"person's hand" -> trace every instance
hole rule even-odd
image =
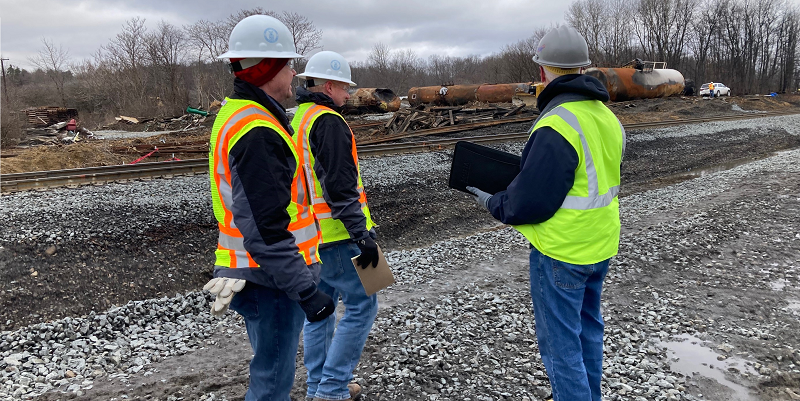
[[[335,312],[335,305],[331,297],[321,291],[317,290],[314,294],[305,300],[298,302],[306,315],[307,320],[310,322],[315,322],[323,320]]]
[[[488,204],[489,200],[493,195],[474,187],[468,186],[467,185],[466,189],[476,196],[475,198],[479,205],[483,206],[485,209],[489,210]]]
[[[369,236],[366,237],[356,242],[356,243],[362,253],[356,258],[356,263],[363,269],[367,268],[371,263],[373,268],[377,267],[379,260],[379,256],[377,242]]]
[[[204,289],[217,296],[211,308],[211,314],[217,317],[222,316],[227,310],[234,295],[242,290],[245,286],[247,280],[221,277],[217,277],[209,281],[203,288]]]

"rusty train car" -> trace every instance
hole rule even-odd
[[[684,77],[679,71],[672,69],[647,69],[643,70],[632,68],[590,68],[584,73],[596,78],[605,86],[609,93],[611,101],[621,101],[637,99],[665,97],[682,94],[684,87]]]
[[[360,88],[352,92],[350,99],[347,100],[344,106],[344,113],[379,112],[383,113],[390,112],[394,112],[399,110],[401,105],[401,100],[391,89],[383,88]]]
[[[454,106],[466,104],[470,102],[477,101],[491,103],[496,103],[511,102],[514,95],[518,93],[529,93],[532,83],[528,82],[526,83],[492,84],[474,85],[459,85],[439,86],[417,87],[411,88],[408,93],[408,101],[412,107],[422,104],[432,104]]]

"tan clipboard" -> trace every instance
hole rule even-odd
[[[366,268],[362,268],[357,262],[356,260],[358,256],[352,258],[352,262],[358,274],[367,295],[370,296],[394,283],[394,278],[389,265],[379,247],[378,246],[379,261],[376,267],[370,266]]]

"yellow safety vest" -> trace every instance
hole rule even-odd
[[[573,264],[585,265],[597,263],[612,257],[618,253],[620,232],[619,206],[618,195],[620,183],[620,166],[625,145],[625,132],[619,120],[602,102],[595,100],[584,100],[564,103],[556,107],[538,120],[531,132],[543,127],[550,127],[564,137],[576,150],[579,160],[573,185],[559,209],[551,218],[541,223],[515,226],[531,243],[540,252],[557,260]]]
[[[292,234],[301,254],[308,265],[319,262],[318,248],[319,234],[317,223],[306,192],[308,187],[303,164],[299,161],[297,148],[289,133],[268,110],[256,102],[246,100],[226,98],[215,120],[212,130],[210,142],[209,163],[213,210],[220,230],[215,265],[231,268],[260,268],[244,247],[244,239],[234,220],[230,207],[233,203],[231,177],[228,160],[230,149],[254,127],[265,127],[270,129],[282,138],[289,146],[296,161],[291,189],[291,202],[286,209],[291,219],[287,228]]]
[[[314,184],[312,188],[312,202],[314,211],[320,222],[320,228],[322,235],[321,243],[327,243],[349,239],[350,235],[341,221],[332,217],[330,208],[323,196],[323,189],[314,169],[315,157],[310,151],[310,135],[314,122],[323,114],[332,114],[344,119],[340,114],[328,107],[319,105],[312,102],[308,102],[299,105],[296,113],[292,121],[292,126],[294,130],[294,141],[302,146],[305,153],[300,156],[309,164]],[[365,216],[367,224],[366,228],[369,230],[375,226],[368,207],[359,167],[355,138],[351,132],[352,147],[351,151],[358,173],[358,190],[361,209]]]

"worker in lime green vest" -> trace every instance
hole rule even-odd
[[[468,188],[496,219],[512,225],[530,241],[532,248],[530,259],[531,290],[539,349],[550,380],[554,401],[601,401],[601,387],[604,325],[600,308],[602,286],[612,257],[618,253],[620,230],[618,194],[620,183],[620,167],[625,145],[625,133],[617,118],[602,102],[610,100],[606,89],[597,79],[581,74],[590,63],[586,41],[573,27],[561,26],[550,31],[540,40],[533,60],[539,64],[544,88],[537,100],[541,113],[532,128],[530,137],[522,153],[521,171],[504,192],[489,194],[477,188]]]
[[[359,168],[355,139],[347,123],[338,111],[349,98],[350,87],[356,84],[351,80],[350,65],[339,53],[323,50],[310,58],[303,73],[298,75],[304,85],[296,89],[298,108],[292,122],[295,142],[307,150],[302,156],[310,167],[311,201],[320,223],[321,239],[319,252],[322,263],[319,288],[336,301],[341,297],[345,311],[337,326],[335,314],[319,322],[306,321],[304,328],[304,362],[307,369],[307,398],[315,401],[356,399],[361,393],[361,386],[350,382],[377,313],[377,295],[367,296],[351,258],[357,257],[358,268],[375,268],[379,257],[372,220]]]

